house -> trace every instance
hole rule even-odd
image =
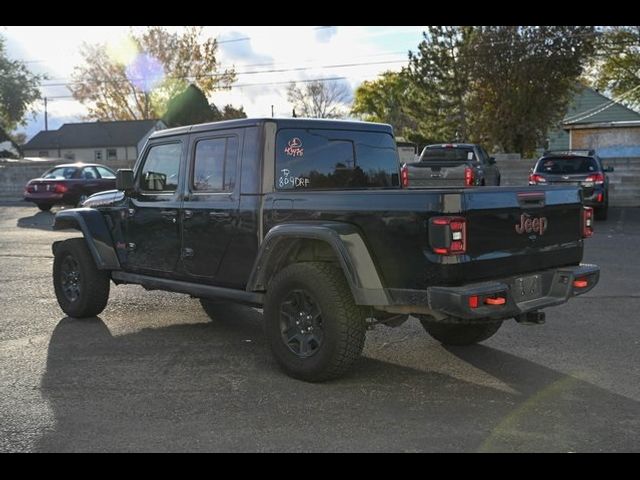
[[[126,161],[134,162],[148,137],[155,131],[167,127],[161,120],[133,120],[129,121],[102,121],[64,124],[57,130],[41,131],[21,148],[25,157],[41,157],[62,158],[72,161],[94,162],[109,165],[110,163]]]
[[[603,95],[594,89],[584,86],[575,95],[566,114],[561,123],[561,127],[551,132],[548,137],[548,150],[595,149],[600,157],[608,158],[640,157],[640,113],[633,110]]]

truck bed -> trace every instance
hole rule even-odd
[[[469,188],[368,190],[275,192],[265,195],[263,222],[265,232],[277,224],[310,221],[344,222],[355,226],[360,230],[387,288],[424,289],[433,285],[457,285],[555,267],[580,264],[583,254],[583,243],[581,231],[582,205],[579,189],[575,187],[541,186],[537,187],[493,187]],[[431,217],[458,215],[466,219],[467,251],[461,255],[444,256],[436,254],[430,246],[429,225]],[[546,227],[544,232],[518,232],[516,226],[521,225],[525,218],[543,218]]]

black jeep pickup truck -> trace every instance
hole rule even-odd
[[[388,125],[359,122],[273,118],[236,120],[157,131],[149,138],[133,170],[117,171],[117,190],[94,194],[79,208],[56,213],[54,229],[78,228],[84,236],[54,243],[53,281],[58,302],[65,313],[77,318],[97,316],[107,304],[111,282],[184,293],[199,298],[208,314],[221,302],[237,302],[263,308],[267,340],[279,365],[291,376],[312,382],[341,376],[361,353],[367,328],[377,323],[397,326],[411,315],[418,317],[429,334],[444,344],[467,345],[490,338],[507,318],[524,323],[544,323],[543,308],[562,303],[593,288],[599,280],[599,267],[581,264],[584,238],[592,234],[592,209],[584,207],[579,187],[561,186],[404,189],[392,128]]]

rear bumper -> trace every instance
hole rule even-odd
[[[413,307],[427,306],[430,310],[450,316],[466,319],[478,319],[483,318],[504,319],[549,307],[566,303],[570,298],[587,293],[596,286],[600,277],[600,266],[583,264],[577,266],[557,268],[530,273],[523,275],[507,277],[487,282],[474,283],[457,287],[430,287],[425,290],[387,290],[391,305],[403,306],[409,310]],[[505,299],[503,304],[488,304],[486,300],[492,298]],[[578,279],[582,282],[586,281],[586,286],[574,286],[574,282]],[[532,294],[533,282],[538,286]],[[474,302],[471,297],[478,297]]]
[[[521,276],[514,276],[494,281],[471,284],[459,287],[431,287],[427,289],[427,299],[430,309],[447,315],[466,319],[489,318],[501,319],[513,317],[528,312],[565,303],[572,297],[586,293],[594,288],[599,280],[600,268],[595,265],[581,264],[583,265],[540,271]],[[504,298],[504,304],[488,304],[487,299]],[[579,285],[586,281],[586,286],[575,286],[573,282],[579,279]],[[538,287],[532,295],[533,283],[537,283]],[[477,303],[477,307],[471,306]]]

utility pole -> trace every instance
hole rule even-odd
[[[47,97],[44,97],[44,115],[45,127],[45,131],[48,131],[48,121],[47,102]]]

